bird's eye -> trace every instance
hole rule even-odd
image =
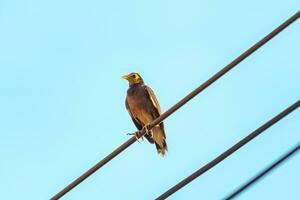
[[[135,74],[131,76],[135,79],[137,78],[137,75],[136,76]]]

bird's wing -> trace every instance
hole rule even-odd
[[[150,99],[157,112],[158,116],[155,117],[158,117],[161,113],[161,109],[157,99],[152,89],[149,87],[145,85],[144,88],[145,88]]]
[[[152,129],[153,135],[153,139],[155,143],[157,150],[159,154],[164,155],[167,150],[166,137],[166,135],[164,129],[164,123],[162,122],[157,126],[156,126]],[[150,99],[153,106],[150,110],[151,115],[155,118],[153,119],[155,119],[160,116],[161,112],[161,109],[157,99],[152,89],[149,87],[145,85],[145,88],[147,92],[148,96],[149,100]]]

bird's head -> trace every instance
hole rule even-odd
[[[130,73],[130,74],[122,76],[122,78],[128,81],[130,86],[135,84],[142,83],[143,83],[143,80],[141,76],[137,73]]]

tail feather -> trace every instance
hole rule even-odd
[[[160,155],[164,156],[167,150],[168,150],[166,142],[166,138],[165,133],[163,127],[159,126],[152,128],[153,135],[153,139],[155,143],[157,151]]]

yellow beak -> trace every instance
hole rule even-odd
[[[121,77],[124,79],[127,80],[129,79],[129,76],[127,75],[125,75]]]

